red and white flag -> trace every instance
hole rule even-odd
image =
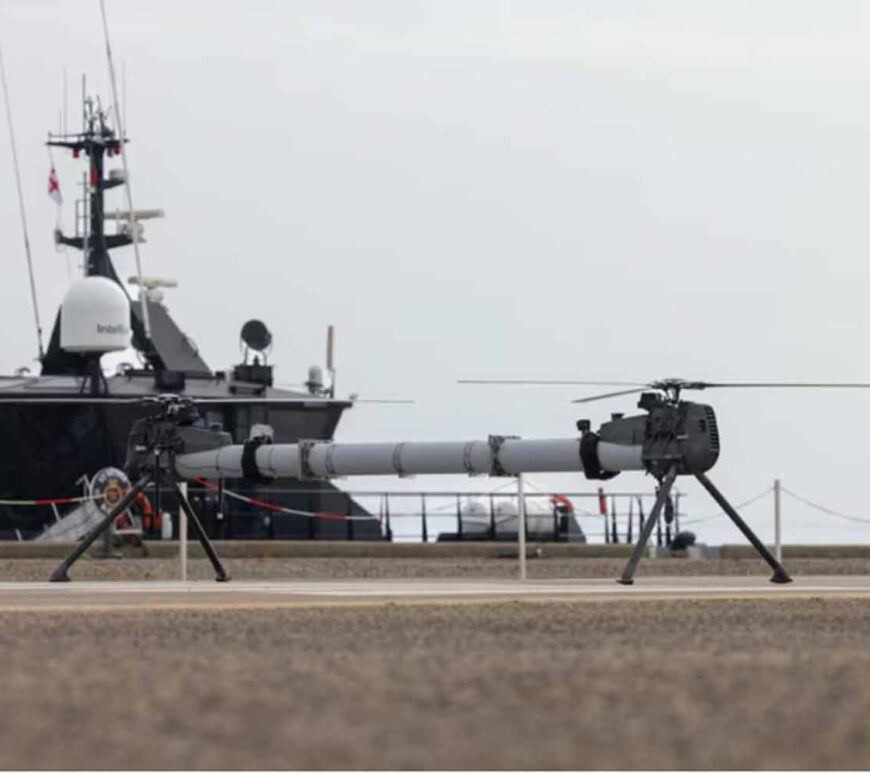
[[[62,196],[55,168],[53,166],[50,171],[48,185],[48,195],[58,204],[62,204]]]

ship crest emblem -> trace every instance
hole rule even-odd
[[[93,477],[90,483],[89,489],[96,505],[103,513],[108,514],[121,500],[130,487],[130,481],[122,470],[112,467],[107,467],[98,471]]]

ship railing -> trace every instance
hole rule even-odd
[[[472,541],[513,541],[517,538],[516,491],[507,490],[384,490],[258,487],[255,491],[235,491],[217,483],[191,482],[188,496],[210,535],[218,539],[291,539],[384,540],[395,542]],[[530,541],[630,544],[637,539],[644,519],[652,507],[654,494],[650,492],[610,492],[600,491],[526,491],[526,533]],[[59,517],[56,501],[35,500],[2,505],[3,514],[13,530],[7,538],[20,539],[35,535]],[[666,518],[660,518],[652,539],[657,546],[667,547],[680,530],[682,494],[675,496]],[[178,512],[172,493],[150,487],[147,492],[156,512]],[[156,517],[144,531],[146,538],[177,537],[177,518],[171,517],[174,522],[169,534]]]
[[[220,538],[386,540],[396,542],[468,541],[514,541],[517,535],[516,492],[500,490],[374,490],[354,489],[325,491],[321,488],[258,488],[255,498],[248,493],[235,492],[212,483],[198,489],[191,483],[190,497],[204,521],[212,521],[211,533]],[[560,491],[537,491],[525,493],[527,537],[533,541],[584,542],[631,544],[637,539],[646,515],[651,510],[655,495],[650,492]],[[666,518],[660,519],[652,539],[657,546],[668,546],[680,529],[682,495],[674,496]]]

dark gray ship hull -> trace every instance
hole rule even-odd
[[[58,394],[34,401],[28,394],[27,401],[0,403],[0,436],[5,440],[0,451],[0,500],[47,500],[81,495],[81,477],[91,477],[103,467],[124,467],[128,434],[135,420],[155,412],[156,406],[129,401],[130,388],[116,402],[90,403],[84,400],[79,404],[56,400]],[[192,482],[189,493],[211,537],[230,539],[382,539],[379,525],[375,519],[348,521],[282,513],[238,500]],[[254,424],[271,427],[276,443],[331,437],[347,403],[340,401],[236,404],[228,396],[226,404],[210,401],[202,417],[211,424],[221,424],[238,443],[248,438]],[[252,486],[228,479],[224,488],[270,503],[306,512],[363,516],[369,514],[329,483],[286,480]],[[36,536],[57,518],[51,505],[0,505],[0,539],[28,539]],[[162,510],[175,512],[175,502],[169,493],[148,492],[156,511],[158,495]],[[208,388],[204,390],[210,400],[217,400]],[[59,506],[60,516],[72,506]],[[6,400],[14,396],[9,390],[3,390]]]

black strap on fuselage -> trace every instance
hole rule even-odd
[[[580,455],[584,473],[586,479],[606,480],[614,477],[619,473],[611,471],[604,471],[600,466],[597,450],[599,441],[599,436],[593,432],[584,432],[580,441]]]

